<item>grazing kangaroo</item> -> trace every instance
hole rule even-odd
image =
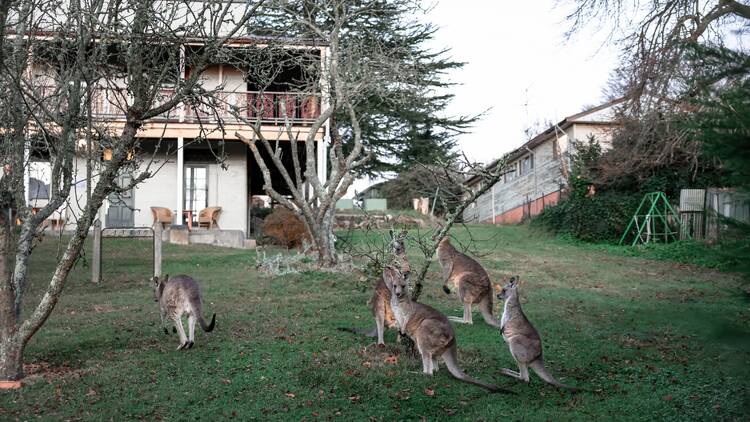
[[[546,382],[552,385],[570,390],[574,392],[580,390],[561,383],[551,376],[544,366],[542,351],[541,339],[536,329],[529,321],[522,310],[518,295],[518,276],[511,278],[509,283],[497,294],[497,298],[504,301],[504,307],[501,322],[501,335],[510,348],[511,354],[517,363],[519,372],[504,367],[501,371],[503,374],[529,383],[528,367],[532,368],[536,374]]]
[[[447,234],[440,240],[437,250],[438,260],[442,269],[443,289],[446,294],[451,294],[450,284],[458,291],[458,295],[464,307],[463,318],[449,317],[450,320],[467,324],[472,324],[472,304],[478,304],[482,316],[486,323],[496,327],[500,327],[499,321],[492,315],[493,301],[492,288],[489,276],[485,269],[474,259],[462,253],[453,247],[450,242],[450,238]]]
[[[444,315],[428,305],[412,302],[405,279],[398,269],[391,267],[386,267],[383,272],[383,279],[391,294],[391,306],[400,331],[406,334],[414,341],[422,359],[423,373],[431,375],[438,370],[438,358],[442,357],[448,370],[455,378],[487,389],[492,392],[513,393],[497,386],[474,379],[463,372],[458,365],[456,340],[452,325]]]
[[[158,277],[153,277],[154,284],[155,300],[159,302],[161,321],[164,330],[168,335],[168,330],[164,326],[167,320],[171,320],[179,335],[180,344],[177,350],[191,348],[194,344],[194,335],[196,319],[205,332],[210,332],[214,329],[216,314],[213,314],[210,324],[206,324],[203,314],[202,298],[199,284],[192,278],[185,275],[179,275],[170,279],[167,274],[162,282]],[[188,323],[189,335],[186,337],[182,322],[182,314],[188,314]]]
[[[339,328],[339,330],[352,332],[370,337],[377,337],[377,345],[384,345],[384,328],[396,328],[396,322],[390,305],[391,295],[381,276],[376,284],[374,290],[373,295],[369,302],[376,325],[370,330],[355,328]],[[394,255],[394,263],[407,278],[410,273],[410,266],[406,254],[404,242],[408,232],[403,229],[396,237],[391,229],[390,233],[391,239],[390,246]]]

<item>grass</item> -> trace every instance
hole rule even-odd
[[[564,382],[601,391],[572,395],[543,384],[533,373],[530,386],[499,376],[499,368],[512,366],[512,360],[497,331],[483,323],[477,313],[474,326],[456,326],[460,363],[468,374],[515,390],[516,396],[494,395],[451,378],[443,366],[435,377],[422,376],[420,362],[404,354],[392,331],[386,334],[387,348],[378,348],[368,339],[335,330],[342,326],[368,327],[373,323],[365,303],[371,294],[354,286],[359,275],[311,272],[274,278],[255,271],[253,252],[198,246],[165,246],[164,272],[190,274],[202,283],[207,312],[217,312],[217,328],[212,334],[197,333],[195,348],[178,353],[176,336],[161,333],[158,310],[149,287],[141,242],[115,241],[117,266],[105,266],[105,281],[100,287],[89,284],[89,269],[79,264],[51,318],[26,349],[29,376],[22,390],[0,393],[0,419],[98,420],[157,419],[180,420],[369,420],[441,420],[451,416],[457,420],[629,420],[747,420],[749,411],[750,306],[738,275],[669,261],[655,261],[558,241],[523,227],[480,227],[473,228],[484,263],[494,279],[519,273],[525,281],[521,288],[525,311],[542,335],[548,369]],[[26,312],[39,296],[56,259],[56,245],[48,239],[35,250]],[[441,292],[437,265],[432,267],[422,300],[453,316],[461,313],[458,300]],[[454,235],[466,240],[468,234],[459,229]]]

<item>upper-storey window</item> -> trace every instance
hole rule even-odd
[[[515,162],[508,166],[508,167],[505,174],[505,181],[506,183],[511,181],[518,177],[518,162]]]
[[[530,173],[533,170],[534,166],[534,158],[533,154],[530,154],[525,157],[521,159],[519,167],[519,174],[522,175]]]

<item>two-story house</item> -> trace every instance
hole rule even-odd
[[[138,133],[140,149],[133,153],[139,155],[140,168],[120,176],[126,180],[148,167],[153,176],[129,191],[111,195],[100,211],[102,227],[150,227],[155,223],[152,206],[168,210],[172,224],[198,226],[198,214],[208,207],[221,207],[216,223],[220,229],[248,233],[253,204],[264,203],[257,197],[265,194],[259,166],[249,148],[235,136],[235,131],[248,138],[254,137],[252,127],[236,117],[238,111],[251,122],[261,121],[261,130],[268,139],[277,140],[285,165],[292,168],[290,141],[287,132],[278,130],[287,122],[291,122],[296,139],[302,143],[323,106],[319,95],[296,91],[295,82],[302,77],[301,61],[288,60],[276,73],[273,81],[262,86],[252,79],[249,69],[239,68],[234,64],[217,59],[201,74],[202,85],[205,90],[219,89],[219,107],[209,110],[202,107],[182,104],[167,114],[145,122]],[[124,80],[119,85],[108,80],[108,85],[94,87],[91,104],[91,114],[100,125],[115,133],[123,128],[125,120],[118,102],[128,95]],[[51,171],[49,161],[41,154],[31,151],[31,161],[26,174],[26,201],[33,207],[42,206],[48,200]],[[75,184],[67,204],[55,213],[53,220],[71,228],[86,201],[86,160],[82,158],[76,161]],[[298,54],[323,60],[327,46],[301,40],[287,40],[289,54]],[[317,172],[324,179],[326,174],[326,141],[329,129],[326,123],[315,135]],[[189,56],[200,51],[202,41],[197,40],[180,45],[181,65],[178,77],[186,78],[191,72]],[[263,39],[251,36],[239,36],[227,42],[222,48],[237,50],[263,48]],[[53,79],[45,66],[36,64],[31,67],[35,84],[43,84]],[[108,160],[108,150],[101,151],[101,160]],[[165,85],[162,89],[167,97],[171,86]],[[277,188],[282,193],[286,191],[281,181]],[[301,154],[306,150],[300,145]]]
[[[464,221],[498,224],[512,224],[521,222],[530,217],[539,214],[545,207],[557,204],[567,185],[570,172],[570,154],[574,152],[576,143],[585,141],[591,137],[597,141],[605,148],[610,143],[611,133],[615,126],[614,109],[623,100],[615,100],[570,116],[551,126],[509,154],[503,178],[467,208],[463,214]],[[479,175],[466,180],[467,186],[477,192],[480,188],[482,181]],[[488,168],[492,169],[498,166],[499,160],[489,163]]]

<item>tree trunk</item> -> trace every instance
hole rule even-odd
[[[12,227],[11,222],[12,218],[9,201],[0,201],[0,381],[15,381],[23,378],[22,357],[23,345],[18,336],[18,318],[16,310],[16,292],[11,278],[10,263],[10,241]]]
[[[3,337],[0,341],[0,381],[16,381],[24,378],[23,367],[23,353],[24,345],[17,335],[5,336],[5,327],[3,327]]]
[[[329,211],[317,219],[314,227],[310,227],[310,234],[315,242],[315,246],[318,250],[318,264],[323,268],[331,268],[339,262],[336,256],[336,247],[333,240],[333,213]]]

